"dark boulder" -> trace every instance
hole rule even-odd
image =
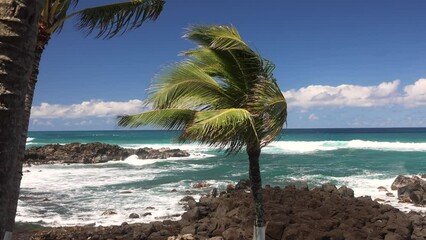
[[[399,175],[396,179],[392,185],[393,186],[397,186],[398,188],[397,187],[398,198],[403,202],[411,202],[415,204],[424,205],[426,205],[426,181],[416,176],[411,177],[403,176]]]
[[[392,191],[393,190],[397,190],[402,187],[415,183],[417,181],[422,180],[422,179],[416,176],[411,177],[409,176],[399,175],[394,181],[391,186]]]
[[[129,218],[133,219],[140,218],[139,214],[135,213],[131,213],[129,216]]]

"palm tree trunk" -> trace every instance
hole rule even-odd
[[[0,0],[0,239],[5,240],[11,240],[19,195],[20,182],[22,177],[22,161],[24,153],[24,149],[22,145],[22,138],[26,136],[23,120],[25,95],[27,89],[26,85],[32,69],[37,36],[36,28],[42,4],[42,0]]]
[[[27,83],[27,91],[25,97],[25,105],[23,121],[25,135],[22,139],[21,145],[25,148],[28,130],[30,118],[31,110],[36,84],[38,79],[39,69],[41,58],[47,44],[50,39],[51,35],[45,31],[43,27],[39,23],[38,30],[37,43],[35,51],[34,62],[31,74]]]
[[[251,183],[251,189],[255,205],[256,218],[255,223],[253,237],[254,240],[265,240],[265,232],[266,226],[265,228],[264,211],[263,203],[262,186],[261,175],[260,170],[259,159],[261,151],[260,146],[256,146],[248,147],[247,151],[249,158],[249,175]]]

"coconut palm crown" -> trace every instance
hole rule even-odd
[[[225,150],[229,153],[236,153],[244,147],[251,148],[255,147],[260,148],[265,146],[279,135],[286,120],[286,102],[273,76],[274,65],[252,50],[241,38],[237,30],[232,26],[195,26],[190,28],[184,36],[199,45],[197,49],[191,50],[182,53],[187,59],[168,68],[155,79],[149,90],[146,103],[152,106],[153,110],[133,115],[120,116],[118,124],[122,126],[137,127],[141,125],[150,125],[167,129],[182,130],[181,134],[178,139],[182,141],[195,141]]]
[[[262,187],[259,163],[260,150],[280,134],[287,117],[287,106],[284,96],[279,88],[273,75],[274,65],[252,50],[241,38],[237,30],[232,26],[195,26],[190,28],[184,37],[199,45],[196,49],[183,52],[182,55],[187,56],[186,60],[173,65],[157,76],[149,89],[146,104],[151,105],[153,110],[137,114],[118,116],[118,126],[137,127],[144,125],[149,125],[168,129],[181,130],[178,140],[183,142],[187,141],[203,143],[224,150],[229,154],[236,153],[245,147],[249,157],[249,173],[256,212],[256,217],[254,239],[265,239],[265,222],[263,218],[263,206]]]

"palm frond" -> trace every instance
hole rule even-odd
[[[235,27],[231,26],[210,26],[197,25],[190,27],[184,37],[189,39],[197,43],[202,46],[214,49],[225,50],[238,49],[242,50],[251,51],[251,50],[247,45],[241,38],[238,32]]]
[[[226,95],[220,85],[215,80],[196,65],[190,62],[183,62],[176,64],[164,71],[164,73],[155,78],[154,82],[148,90],[149,96],[147,101],[152,104],[156,108],[174,108],[179,107],[192,108],[196,108],[209,105],[214,106],[223,106],[219,108],[226,108],[230,106],[226,104],[232,97]]]
[[[91,34],[94,30],[98,31],[96,37],[111,38],[118,34],[140,27],[144,22],[156,20],[162,11],[165,1],[163,0],[132,0],[124,2],[101,6],[85,9],[72,14],[72,16],[78,15],[79,20],[76,26],[78,29],[87,31],[87,35]]]
[[[261,140],[261,145],[264,146],[275,139],[281,133],[283,126],[286,122],[287,116],[287,104],[285,99],[275,80],[271,79],[267,79],[260,77],[259,83],[254,86],[253,93],[249,100],[248,107],[252,113],[255,113],[255,119],[257,131]]]
[[[177,130],[181,129],[189,122],[194,118],[195,111],[188,109],[158,109],[150,111],[132,115],[128,115],[118,116],[118,121],[117,123],[119,126],[135,128],[141,126],[151,125],[151,126],[169,129],[173,129]]]
[[[249,91],[260,73],[264,71],[264,59],[250,48],[241,38],[237,30],[232,26],[192,26],[184,36],[185,37],[199,44],[201,51],[193,50],[184,54],[205,62],[206,57],[211,57],[213,54],[215,59],[223,70],[222,74],[226,76],[223,78],[228,85],[228,89],[231,94],[234,94],[239,92],[245,94]],[[204,52],[205,49],[209,49],[212,53]]]
[[[41,13],[39,21],[39,27],[43,27],[46,32],[51,34],[55,32],[59,33],[63,27],[64,21],[67,17],[67,12],[70,7],[74,7],[78,4],[78,0],[44,0],[44,6]]]
[[[183,140],[197,141],[214,147],[225,148],[228,153],[234,153],[238,151],[247,144],[248,139],[253,142],[257,142],[258,140],[254,123],[250,114],[246,109],[230,108],[230,109],[202,111],[196,113],[192,124],[185,128],[180,139]]]

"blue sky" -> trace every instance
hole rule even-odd
[[[95,39],[75,30],[73,20],[68,21],[61,33],[53,36],[43,56],[33,106],[30,130],[67,130],[116,129],[115,116],[144,110],[141,103],[152,79],[164,67],[183,58],[177,56],[181,51],[195,47],[192,43],[182,38],[185,28],[194,24],[232,24],[238,29],[243,39],[264,56],[276,64],[275,76],[289,103],[288,128],[371,127],[426,127],[426,19],[424,15],[426,1],[360,0],[311,1],[303,0],[167,0],[164,11],[156,22],[146,24],[141,28],[109,40]],[[79,8],[89,7],[95,4],[115,2],[114,1],[80,1]]]

